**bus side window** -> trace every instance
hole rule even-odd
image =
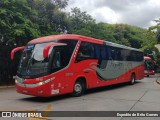
[[[98,61],[98,63],[97,67],[102,68],[100,69],[105,69],[107,65],[107,56],[106,47],[104,46],[100,46],[100,53]]]
[[[102,60],[106,60],[107,59],[107,55],[105,46],[102,46],[101,49]]]
[[[108,45],[107,53],[108,51],[108,60],[113,60],[112,55],[112,51],[110,47]]]
[[[110,47],[109,45],[108,50],[109,56],[109,60],[116,60],[116,56],[117,58],[116,53],[116,49],[114,47]]]
[[[121,51],[121,49],[117,48],[117,52],[116,50],[117,56],[117,60],[120,61],[122,60]]]
[[[66,56],[65,51],[66,50],[65,47],[61,48],[57,47],[55,47],[53,53],[53,57],[51,65],[51,72],[53,72],[63,68],[68,64],[66,60]]]
[[[62,64],[61,63],[61,59],[60,61],[61,57],[61,53],[59,49],[55,49],[53,55],[54,56],[52,62],[51,66],[51,70],[52,72],[56,71],[60,69]]]
[[[95,59],[94,48],[93,44],[88,42],[82,42],[80,47],[76,58],[76,62],[78,62],[84,60],[91,59]]]
[[[95,45],[95,58],[98,59],[100,58],[100,45]]]

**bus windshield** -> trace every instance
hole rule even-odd
[[[145,63],[145,70],[154,70],[154,65],[153,60],[145,60],[144,65]]]
[[[66,40],[60,40],[60,43],[64,43],[67,45],[57,45],[59,46],[54,45],[54,46],[50,48],[48,55],[48,57],[44,58],[43,55],[43,51],[46,46],[51,43],[43,43],[33,44],[27,45],[22,54],[22,55],[18,69],[17,74],[19,76],[25,78],[34,78],[46,75],[57,71],[67,66],[68,65],[72,55],[74,49],[76,45],[77,41],[73,40],[72,41]],[[58,40],[57,42],[59,42]]]
[[[26,75],[30,76],[35,75],[36,75],[44,73],[46,73],[48,69],[47,70],[49,62],[49,57],[44,59],[43,55],[43,51],[44,47],[49,43],[43,43],[41,44],[30,45],[26,46],[26,47],[22,54],[21,60],[19,65],[18,72],[19,74],[27,76]],[[51,49],[49,53],[49,54],[51,53]]]

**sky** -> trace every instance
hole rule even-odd
[[[147,28],[150,26],[156,25],[156,23],[152,20],[159,19],[160,19],[160,0],[69,0],[68,5],[66,9],[66,11],[70,12],[72,7],[73,8],[76,7],[80,8],[82,12],[86,11],[89,14],[95,19],[96,19],[97,24],[99,22],[103,22],[113,24],[118,24],[120,23],[133,25],[145,28]]]

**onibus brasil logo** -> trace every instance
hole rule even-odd
[[[43,112],[39,112],[38,110],[24,111],[22,111],[16,112],[17,111],[13,112],[2,112],[2,117],[9,118],[13,117],[16,118],[28,118],[28,120],[47,120],[50,110],[51,112],[51,107],[52,107],[50,103],[45,109]]]

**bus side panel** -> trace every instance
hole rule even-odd
[[[134,69],[136,69],[136,80],[140,80],[144,78],[144,64],[141,65]]]
[[[144,67],[143,63],[140,62],[136,63],[127,62],[130,63],[125,66],[126,62],[123,63],[124,62],[120,62],[124,64],[122,66],[118,66],[116,69],[115,66],[112,60],[112,64],[109,65],[108,70],[104,73],[106,77],[110,76],[110,74],[113,74],[119,71],[119,68],[122,67],[124,72],[117,77],[112,79],[103,79],[98,75],[97,71],[98,69],[97,64],[98,60],[83,60],[85,61],[76,62],[78,63],[73,63],[71,67],[70,68],[69,73],[73,74],[73,76],[70,76],[68,81],[71,81],[69,82],[71,86],[70,89],[73,90],[74,83],[75,83],[77,79],[82,77],[85,78],[86,82],[86,86],[88,89],[91,88],[99,87],[104,86],[115,84],[122,83],[130,81],[132,73],[135,73],[136,77],[136,81],[137,80],[143,79],[144,75]],[[112,67],[113,64],[113,69]],[[123,67],[124,65],[124,69]],[[103,69],[102,71],[104,71]],[[116,62],[117,64],[117,61]],[[109,72],[110,71],[112,72]]]
[[[97,80],[98,80],[96,75],[96,71],[93,69],[92,68],[93,62],[95,66],[96,63],[97,65],[97,61],[99,60],[83,60],[85,61],[80,61],[76,63],[73,63],[73,67],[72,68],[71,66],[69,71],[73,71],[72,72],[74,75],[74,77],[72,77],[72,84],[73,86],[77,79],[78,80],[80,78],[84,78],[86,81],[86,88],[93,88],[97,86]]]
[[[97,87],[105,86],[110,85],[122,83],[128,82],[132,79],[131,78],[132,73],[135,73],[136,77],[136,80],[140,80],[144,78],[144,72],[143,74],[144,67],[145,66],[141,65],[136,67],[132,69],[131,69],[125,73],[114,79],[109,79],[104,81],[103,79],[103,81],[99,79],[98,82],[99,83]]]

